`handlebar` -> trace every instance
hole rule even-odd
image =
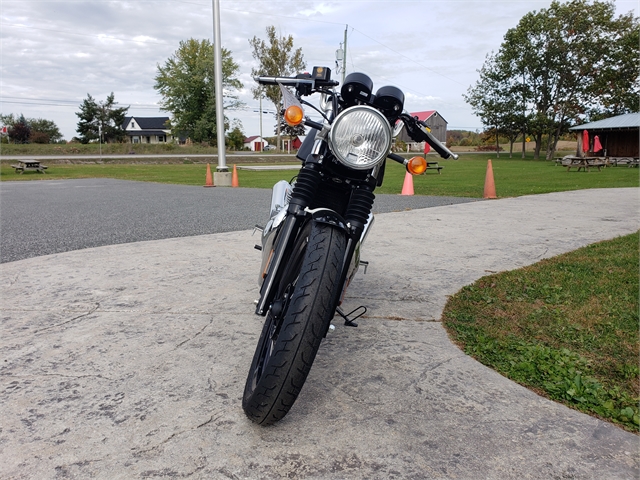
[[[421,131],[425,137],[425,141],[442,157],[446,159],[450,157],[456,160],[458,159],[458,155],[452,152],[438,140],[427,130],[423,126],[419,126]]]
[[[253,79],[262,85],[275,85],[279,84],[292,86],[296,86],[300,84],[305,84],[310,85],[313,89],[317,86],[328,87],[334,87],[339,85],[339,81],[327,80],[322,80],[310,78],[280,77],[272,76],[255,76]]]
[[[452,152],[438,140],[425,128],[425,124],[417,119],[417,117],[413,117],[407,114],[403,114],[399,117],[404,123],[407,128],[407,132],[412,139],[418,142],[424,141],[428,143],[442,158],[446,159],[450,157],[457,160],[459,156]]]

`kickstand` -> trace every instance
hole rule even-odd
[[[356,327],[359,325],[354,321],[363,315],[367,312],[367,308],[364,306],[360,306],[345,315],[343,310],[339,307],[336,308],[336,312],[345,320],[344,326]],[[360,310],[363,310],[359,314],[352,318],[349,317]]]

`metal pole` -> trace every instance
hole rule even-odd
[[[526,143],[526,115],[525,92],[525,70],[523,66],[522,79],[522,111],[523,115],[522,120],[523,121],[522,132],[523,136],[522,141],[522,158],[525,159]]]
[[[262,128],[262,93],[260,93],[259,105],[260,111],[260,116],[259,114],[260,122],[260,137],[261,151],[264,151],[263,131]]]
[[[220,27],[220,15],[219,0],[212,0],[213,14],[214,51],[215,73],[215,91],[216,113],[216,121],[218,152],[218,165],[217,170],[225,173],[228,169],[226,164],[225,147],[224,116],[223,105],[222,74],[221,42]]]
[[[345,27],[344,42],[343,64],[342,78],[342,82],[344,85],[345,76],[346,72],[346,68],[347,48],[347,41],[348,23]]]

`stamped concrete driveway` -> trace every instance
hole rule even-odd
[[[287,418],[271,428],[258,427],[245,418],[241,408],[242,388],[262,321],[252,313],[260,259],[250,232],[245,231],[99,247],[5,263],[0,266],[1,309],[0,478],[123,478],[177,477],[234,479],[273,478],[426,478],[491,479],[554,478],[629,479],[639,477],[638,436],[540,397],[467,357],[451,343],[438,320],[447,296],[490,271],[514,269],[595,242],[638,230],[639,189],[588,190],[439,207],[378,215],[362,257],[371,263],[367,275],[360,275],[351,287],[347,307],[367,304],[370,314],[355,328],[339,327],[324,343],[300,397]]]

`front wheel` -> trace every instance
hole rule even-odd
[[[253,359],[245,387],[242,406],[247,416],[253,421],[262,425],[270,425],[282,419],[288,412],[297,398],[310,370],[322,339],[325,335],[334,312],[340,286],[338,284],[346,248],[346,237],[344,232],[323,224],[311,222],[299,234],[278,286],[278,293],[267,316]]]

